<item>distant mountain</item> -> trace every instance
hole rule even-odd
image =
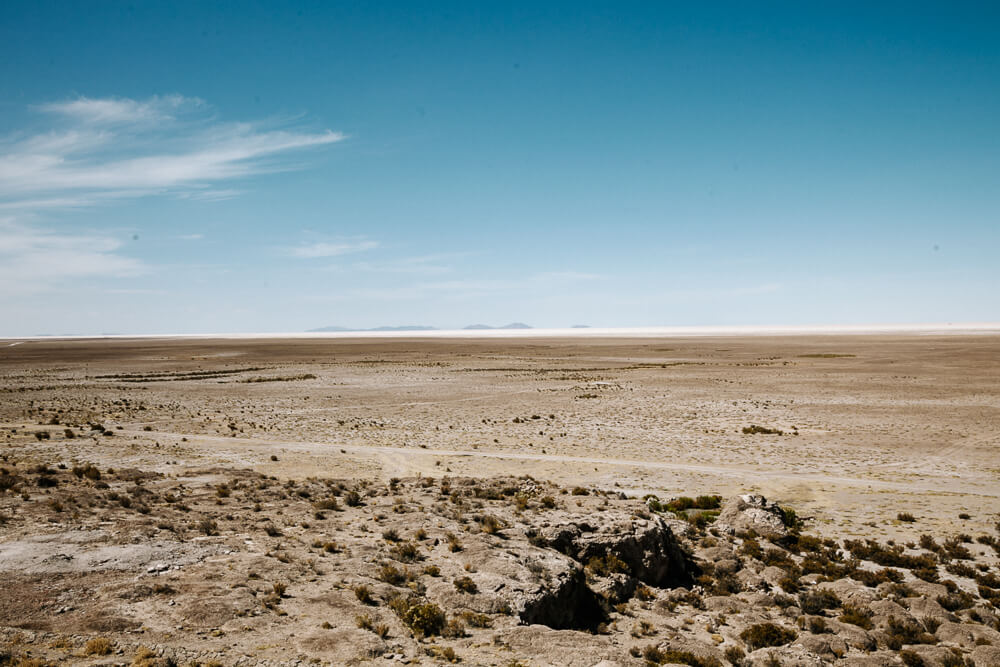
[[[571,329],[572,328],[577,329],[587,328],[591,328],[590,325],[580,324],[575,324],[577,325],[572,325]]]
[[[474,324],[463,327],[464,330],[487,330],[495,328],[489,325],[481,324]]]
[[[522,323],[518,322],[514,322],[498,328],[503,329],[530,329],[534,328],[529,325]]]
[[[329,326],[309,330],[308,332],[380,332],[403,331],[427,331],[436,330],[436,327],[417,325],[405,325],[401,326],[384,326],[372,328],[352,328],[337,326]]]

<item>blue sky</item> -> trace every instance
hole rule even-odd
[[[998,321],[1000,305],[1000,9],[988,3],[571,3],[79,3],[9,2],[0,6],[0,334],[296,331],[325,326],[505,324],[620,326]]]

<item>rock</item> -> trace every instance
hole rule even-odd
[[[926,667],[942,667],[947,664],[946,660],[950,659],[954,655],[950,649],[941,646],[921,645],[910,645],[904,649],[917,655],[923,662]]]
[[[971,655],[973,662],[976,667],[994,667],[1000,664],[1000,647],[996,646],[988,646],[985,645],[977,647],[973,650]]]
[[[793,645],[769,648],[762,648],[747,655],[748,664],[754,667],[769,667],[776,659],[779,664],[800,667],[821,667],[829,662],[799,645]]]
[[[436,580],[428,584],[427,596],[447,609],[465,609],[479,613],[493,613],[508,612],[517,616],[523,623],[544,625],[558,629],[593,629],[605,618],[596,596],[588,587],[582,567],[570,558],[552,550],[526,545],[518,556],[483,543],[469,544],[465,552],[469,560],[476,563],[476,571],[468,575],[476,585],[479,592],[475,595],[457,591],[451,581]]]
[[[673,587],[690,585],[692,581],[692,568],[667,522],[660,517],[639,523],[623,513],[593,516],[594,524],[578,523],[566,523],[543,529],[541,535],[551,547],[585,565],[594,557],[606,558],[611,553],[628,566],[630,575],[647,584],[659,587]]]
[[[719,530],[729,534],[733,534],[751,531],[769,538],[784,536],[788,534],[788,529],[785,523],[785,513],[779,506],[768,501],[763,496],[755,494],[747,494],[732,499],[726,502],[714,525]]]
[[[823,582],[816,586],[817,590],[834,592],[844,603],[867,606],[877,599],[874,591],[855,580],[846,578],[828,582]]]
[[[808,653],[826,658],[840,658],[847,654],[848,646],[844,640],[834,635],[822,635],[804,634],[792,645],[800,647]]]
[[[842,665],[844,667],[896,667],[899,663],[896,652],[884,651],[863,656],[851,656],[838,663],[838,667]]]
[[[695,640],[678,637],[669,639],[659,644],[660,649],[666,651],[673,651],[690,653],[699,658],[705,663],[711,664],[715,662],[723,665],[725,661],[723,653],[717,647]]]
[[[1000,632],[982,625],[965,623],[944,622],[940,625],[935,633],[940,642],[968,649],[974,648],[978,642],[987,642],[995,646],[1000,646]]]
[[[906,585],[914,591],[917,596],[924,597],[933,600],[940,596],[948,595],[948,589],[943,585],[924,581],[918,579],[906,582]]]
[[[894,618],[906,621],[914,620],[912,616],[908,611],[898,604],[894,602],[886,600],[876,600],[869,604],[869,608],[873,614],[873,621],[878,625],[883,625],[887,624],[890,618]]]
[[[875,639],[866,631],[860,627],[833,619],[827,619],[826,624],[831,632],[846,642],[850,646],[865,651],[870,651],[875,649],[877,645]]]
[[[908,598],[903,601],[908,607],[911,614],[918,619],[931,618],[941,621],[950,621],[953,617],[949,612],[942,607],[935,599],[915,598]]]

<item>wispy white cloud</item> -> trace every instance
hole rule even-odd
[[[83,98],[40,106],[40,110],[58,115],[64,123],[32,136],[9,138],[0,143],[0,205],[15,205],[29,199],[54,205],[63,199],[77,206],[110,191],[130,192],[139,197],[152,191],[201,198],[223,198],[236,195],[236,190],[210,187],[214,184],[294,167],[280,158],[289,154],[342,141],[345,135],[330,130],[314,131],[256,123],[226,123],[203,117],[204,103],[175,95],[144,100]]]
[[[289,254],[295,257],[308,259],[332,257],[370,250],[379,246],[378,242],[370,240],[358,240],[356,241],[328,242],[318,242],[302,245],[289,249]]]
[[[94,98],[80,97],[73,100],[44,104],[37,107],[43,111],[69,117],[82,123],[96,125],[126,124],[161,121],[174,118],[178,112],[186,109],[197,108],[204,104],[200,99],[176,95],[155,96],[147,100],[140,101],[126,98]]]
[[[114,235],[93,231],[65,233],[45,229],[47,212],[91,207],[127,199],[161,195],[198,200],[222,200],[240,195],[232,182],[255,175],[299,168],[290,158],[306,150],[327,146],[343,140],[345,136],[335,131],[302,129],[301,123],[221,122],[201,100],[174,95],[139,100],[124,98],[79,98],[39,105],[33,108],[51,123],[36,133],[17,132],[0,138],[0,211],[9,217],[0,218],[0,291],[7,294],[51,288],[86,278],[124,278],[148,271],[149,267],[131,257]],[[192,234],[185,240],[196,240],[201,234]]]
[[[10,219],[0,220],[0,294],[25,293],[48,290],[64,280],[97,277],[126,277],[140,275],[149,269],[141,262],[117,253],[123,242],[104,234],[91,233],[60,234],[18,224]]]

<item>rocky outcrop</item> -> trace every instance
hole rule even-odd
[[[692,580],[692,567],[667,522],[659,517],[641,519],[619,514],[611,514],[607,516],[596,516],[592,523],[565,523],[544,529],[540,534],[549,546],[585,565],[597,557],[605,559],[612,554],[627,567],[627,574],[646,584],[659,587],[673,587],[690,585]]]
[[[780,537],[788,534],[785,511],[776,504],[769,501],[763,496],[755,494],[749,494],[736,497],[726,502],[715,523],[716,528],[729,534],[752,532],[769,538]]]
[[[427,587],[428,597],[449,609],[462,609],[485,614],[504,613],[514,615],[526,624],[538,624],[557,629],[593,629],[606,618],[593,592],[588,586],[582,566],[562,553],[529,545],[518,545],[520,553],[516,554],[482,543],[474,543],[465,548],[465,557],[476,564],[475,569],[465,575],[475,584],[474,594],[457,590],[453,584],[442,580],[436,581]]]

